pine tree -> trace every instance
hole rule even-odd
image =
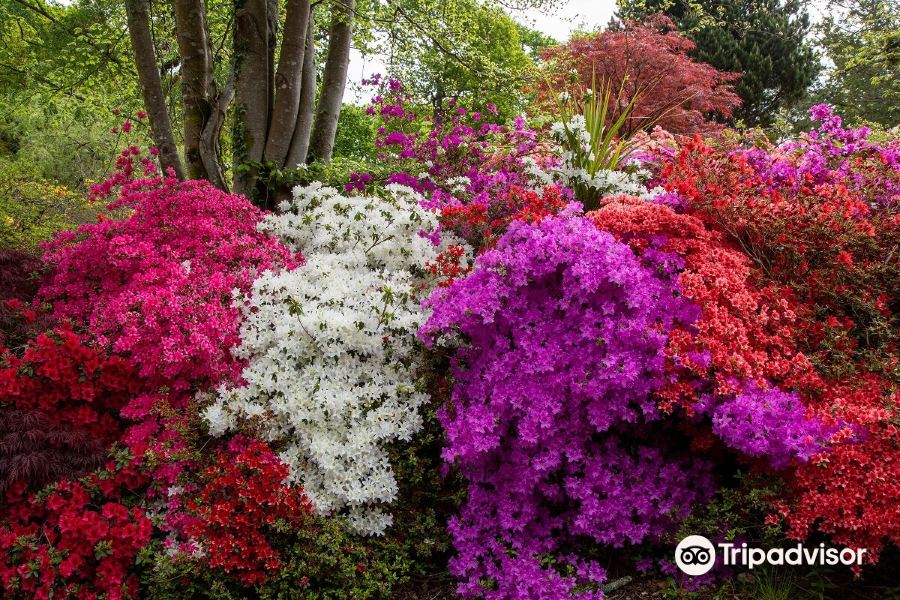
[[[742,78],[735,83],[735,90],[742,99],[742,106],[734,112],[733,118],[749,125],[770,125],[780,109],[794,107],[804,96],[820,71],[819,58],[806,38],[810,30],[809,17],[798,0],[619,0],[621,18],[642,20],[658,12],[671,17],[678,29],[693,40],[697,47],[692,53],[696,59],[710,64],[720,70],[742,73]]]

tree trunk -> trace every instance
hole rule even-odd
[[[234,37],[235,81],[236,112],[234,140],[234,192],[244,194],[251,194],[255,187],[258,169],[246,166],[247,162],[258,162],[262,161],[268,127],[270,86],[270,28],[268,0],[235,0]]]
[[[149,0],[126,0],[125,4],[129,34],[134,52],[135,62],[146,111],[150,120],[152,138],[159,152],[160,161],[164,169],[172,168],[179,179],[184,179],[184,173],[174,138],[162,88],[150,26]]]
[[[223,90],[216,95],[211,100],[212,111],[201,133],[199,152],[209,181],[218,188],[227,191],[228,187],[224,174],[224,167],[222,163],[220,140],[228,108],[234,96],[234,74],[233,71]]]
[[[285,27],[283,33],[280,56],[274,82],[275,92],[274,104],[264,156],[266,161],[273,161],[278,168],[284,168],[289,151],[299,112],[306,44],[311,9],[310,0],[287,0]]]
[[[284,166],[291,168],[306,163],[314,117],[317,90],[315,44],[315,15],[314,9],[310,12],[302,74],[302,82],[298,114],[289,152]]]
[[[174,0],[176,35],[181,61],[182,94],[183,98],[185,159],[188,177],[192,179],[209,179],[200,151],[201,138],[205,125],[211,114],[210,99],[210,87],[212,80],[212,67],[205,14],[205,0]]]
[[[356,0],[338,0],[335,5],[331,24],[328,51],[323,78],[323,85],[313,132],[311,146],[311,157],[327,163],[331,159],[340,111],[346,83],[350,49],[352,38],[352,18]]]

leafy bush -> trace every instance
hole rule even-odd
[[[144,160],[146,179],[137,178],[135,159],[139,152],[133,147],[121,155],[115,176],[94,189],[100,198],[119,192],[109,209],[126,208],[133,212],[125,219],[105,219],[62,234],[46,246],[45,260],[54,271],[39,297],[53,306],[54,317],[73,320],[85,326],[100,343],[117,353],[130,357],[139,368],[141,376],[185,392],[193,386],[218,382],[238,375],[241,363],[228,352],[238,341],[239,309],[231,304],[233,290],[247,291],[254,278],[267,269],[295,264],[289,252],[270,237],[255,230],[262,213],[242,197],[226,194],[202,181],[179,182],[154,176],[153,164]]]
[[[392,519],[377,505],[394,501],[398,487],[383,446],[394,439],[409,441],[422,425],[419,409],[428,399],[420,388],[415,331],[425,318],[415,299],[420,287],[429,283],[421,265],[439,255],[437,244],[425,234],[437,228],[436,218],[417,205],[420,197],[408,187],[390,186],[387,198],[340,195],[336,190],[315,185],[296,189],[294,200],[283,204],[282,214],[266,216],[260,226],[294,250],[303,249],[309,263],[304,269],[263,275],[254,282],[253,292],[245,302],[240,344],[234,354],[249,361],[241,376],[245,384],[220,388],[216,402],[204,412],[212,433],[220,434],[245,424],[265,438],[288,443],[281,455],[321,515],[344,511],[357,531],[382,534]]]

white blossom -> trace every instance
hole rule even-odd
[[[383,508],[396,497],[398,488],[385,446],[397,440],[409,441],[422,426],[419,409],[428,399],[417,378],[421,350],[415,334],[426,317],[416,298],[416,290],[424,281],[421,267],[443,249],[418,233],[437,228],[436,216],[420,207],[421,196],[406,186],[390,185],[387,198],[340,195],[336,190],[316,184],[298,188],[282,214],[268,215],[258,226],[305,256],[306,266],[290,271],[266,272],[254,282],[251,295],[242,302],[241,344],[232,352],[247,362],[240,386],[222,386],[205,413],[212,435],[243,427],[255,428],[257,435],[284,448],[280,456],[290,468],[290,481],[300,484],[320,514],[345,514],[356,531],[381,535],[392,520]]]

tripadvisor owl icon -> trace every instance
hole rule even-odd
[[[700,576],[710,571],[715,562],[715,547],[707,538],[697,535],[690,535],[681,540],[675,549],[675,562],[682,572],[691,576]]]

